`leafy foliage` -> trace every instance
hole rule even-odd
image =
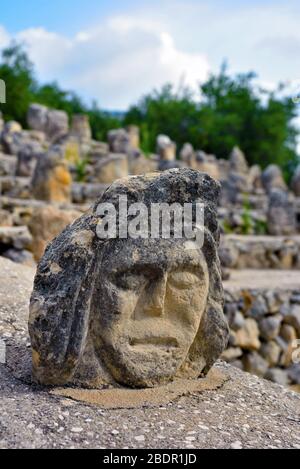
[[[227,158],[234,146],[238,145],[245,153],[250,164],[259,164],[264,167],[271,163],[279,164],[284,171],[285,176],[288,181],[292,172],[299,161],[296,150],[296,142],[299,131],[294,124],[294,119],[297,115],[297,104],[288,97],[284,97],[284,86],[280,85],[275,93],[260,89],[255,85],[255,73],[242,74],[232,77],[228,75],[226,65],[223,65],[219,73],[211,76],[200,88],[196,97],[187,87],[176,90],[169,84],[145,96],[123,116],[113,115],[100,109],[95,102],[88,107],[76,93],[62,90],[56,82],[43,85],[39,85],[35,77],[33,65],[28,58],[23,46],[14,43],[2,52],[2,60],[0,64],[0,78],[6,82],[7,103],[0,107],[6,120],[16,120],[26,127],[26,115],[30,103],[35,102],[66,111],[70,117],[75,113],[85,113],[89,115],[94,139],[105,140],[108,130],[131,124],[139,125],[141,133],[141,145],[144,152],[148,154],[155,151],[156,139],[157,135],[163,133],[169,135],[177,144],[180,149],[184,143],[189,142],[197,149],[201,149],[208,153],[213,153],[219,158]]]

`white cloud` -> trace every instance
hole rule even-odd
[[[4,28],[0,24],[0,48],[6,47],[10,40],[9,34],[8,34]]]
[[[62,87],[73,89],[87,99],[96,98],[102,108],[124,109],[143,94],[169,81],[177,85],[182,81],[194,88],[207,77],[210,70],[216,71],[223,59],[228,58],[231,72],[258,71],[261,82],[272,88],[281,80],[294,80],[299,78],[300,56],[298,52],[300,41],[300,6],[293,0],[287,2],[257,3],[183,0],[153,0],[150,4],[141,0],[140,6],[124,14],[113,16],[94,24],[71,37],[49,31],[44,28],[31,28],[19,32],[15,37],[26,42],[32,59],[36,66],[39,78],[43,81],[58,80]],[[0,48],[7,44],[10,35],[0,25]]]
[[[47,81],[57,79],[62,86],[76,91],[88,99],[96,98],[102,108],[119,109],[125,109],[143,94],[168,82],[178,85],[181,81],[195,88],[199,81],[203,81],[208,76],[209,65],[205,56],[200,53],[192,53],[178,49],[173,37],[156,22],[138,20],[133,17],[114,17],[97,27],[84,31],[80,31],[71,39],[49,31],[43,28],[31,28],[20,32],[16,35],[16,39],[25,43],[28,49],[30,57],[35,64],[41,81]]]

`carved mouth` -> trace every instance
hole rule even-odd
[[[130,339],[130,346],[136,347],[140,346],[140,347],[144,346],[157,347],[166,349],[171,348],[178,348],[179,346],[177,339],[168,337],[148,337],[146,338],[136,338]]]

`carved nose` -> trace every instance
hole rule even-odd
[[[146,316],[153,317],[161,317],[164,313],[164,308],[166,289],[166,275],[163,278],[156,282],[149,288],[147,301],[144,308],[144,312]]]

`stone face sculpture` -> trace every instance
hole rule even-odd
[[[223,293],[217,248],[219,241],[219,229],[217,221],[216,202],[220,189],[219,184],[207,175],[191,169],[175,170],[121,179],[113,183],[110,187],[88,212],[62,232],[48,247],[39,265],[31,298],[29,328],[32,343],[33,373],[36,382],[48,385],[73,384],[96,388],[106,384],[120,384],[132,387],[150,387],[171,381],[176,377],[197,378],[206,374],[227,345],[228,327],[223,312]],[[204,241],[203,247],[196,247],[194,243],[185,239],[120,238],[104,240],[97,237],[97,227],[101,219],[97,210],[99,203],[111,203],[117,208],[120,195],[126,195],[129,203],[142,202],[148,207],[154,203],[203,203],[205,212]]]

